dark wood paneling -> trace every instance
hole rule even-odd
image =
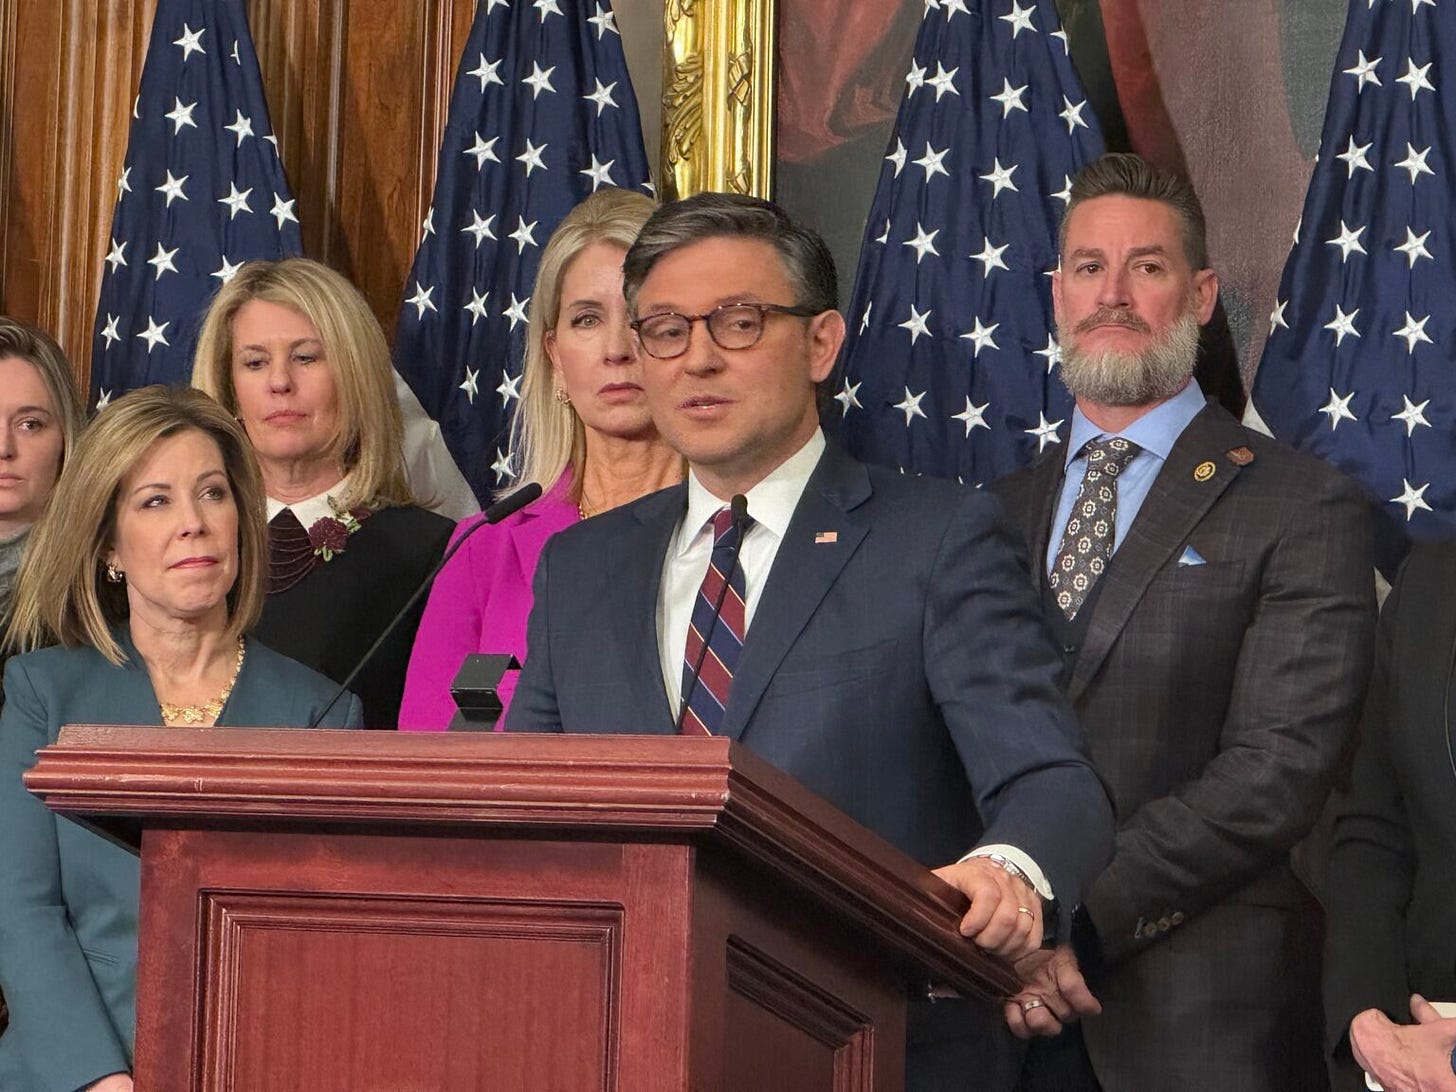
[[[253,0],[248,9],[282,158],[298,199],[306,252],[341,269],[358,284],[388,332],[392,330],[433,187],[436,153],[444,125],[456,63],[468,35],[473,11],[471,0],[429,0],[406,4],[377,0]]]
[[[130,113],[155,0],[66,0],[56,3],[11,2],[5,43],[0,49],[5,100],[0,105],[0,141],[9,145],[5,200],[0,207],[0,233],[5,248],[0,260],[0,306],[9,314],[37,323],[54,332],[84,376],[116,185],[123,160]]]
[[[248,11],[284,165],[297,195],[306,252],[339,267],[359,284],[387,331],[391,332],[430,196],[456,62],[469,32],[474,0],[249,0]],[[125,157],[129,120],[157,0],[0,0],[0,310],[54,331],[85,379],[95,310],[115,196],[115,181]]]

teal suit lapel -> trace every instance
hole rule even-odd
[[[670,709],[663,682],[657,626],[658,602],[663,566],[672,536],[687,508],[687,485],[679,485],[649,496],[632,509],[640,525],[636,534],[610,537],[603,568],[610,576],[611,607],[607,616],[619,627],[620,639],[613,641],[632,691],[632,709],[652,711],[646,730],[671,732],[677,712]]]
[[[250,668],[257,662],[253,654],[258,642],[247,637],[244,662],[228,701],[216,723],[216,727],[255,727],[261,724],[276,724],[278,718],[279,698],[276,692],[276,682]],[[341,697],[339,707],[343,707],[347,699]],[[287,727],[306,727],[301,724]]]
[[[161,726],[161,711],[147,671],[131,639],[128,625],[122,624],[112,628],[112,634],[124,656],[124,662],[106,676],[106,719],[97,722],[146,726]]]
[[[1069,684],[1069,698],[1075,702],[1096,674],[1155,575],[1166,566],[1203,517],[1240,473],[1240,466],[1231,460],[1229,451],[1244,445],[1243,428],[1216,406],[1209,405],[1198,414],[1179,437],[1135,519],[1125,542],[1118,548],[1102,582],[1084,643]]]
[[[736,740],[741,737],[773,676],[868,531],[868,518],[854,510],[872,495],[867,469],[831,444],[825,452],[808,483],[779,548],[749,628],[725,712],[722,734]],[[823,541],[826,532],[833,535],[833,541]]]

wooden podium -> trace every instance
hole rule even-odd
[[[235,729],[199,730],[73,726],[44,751],[25,783],[53,809],[141,847],[142,887],[136,1078],[140,1091],[447,1092],[616,1089],[633,1092],[901,1089],[906,1002],[932,985],[994,999],[1016,989],[1011,974],[955,932],[964,898],[907,857],[741,747],[718,738],[416,734]]]

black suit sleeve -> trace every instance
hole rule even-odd
[[[527,626],[527,655],[506,717],[505,730],[513,732],[558,733],[563,731],[556,691],[550,636],[551,626],[551,604],[549,588],[555,542],[551,539],[542,550],[533,579],[533,603]]]
[[[1352,1017],[1370,1007],[1383,1009],[1391,1019],[1401,1023],[1409,1021],[1408,1002],[1411,991],[1406,972],[1405,911],[1412,895],[1415,853],[1406,801],[1389,752],[1391,673],[1393,647],[1402,615],[1401,604],[1410,572],[1408,568],[1388,598],[1381,619],[1375,667],[1361,729],[1351,788],[1337,819],[1330,868],[1330,898],[1324,988],[1328,1042],[1338,1048],[1345,1040]],[[1437,588],[1419,588],[1416,594],[1436,594]]]

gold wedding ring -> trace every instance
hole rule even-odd
[[[1037,1008],[1044,1007],[1044,1002],[1040,999],[1034,998],[1021,1003],[1021,1007],[1024,1013],[1028,1013]]]
[[[1034,918],[1035,914],[1032,908],[1020,904],[1017,908],[1017,912]]]

